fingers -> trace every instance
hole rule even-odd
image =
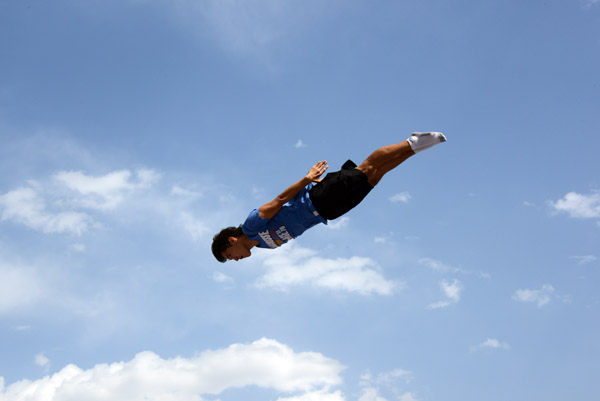
[[[328,166],[326,161],[320,161],[314,166],[317,170],[319,175],[323,174],[328,168]]]
[[[307,176],[311,181],[315,182],[319,182],[322,181],[318,178],[328,169],[327,161],[319,161],[311,168]]]
[[[326,170],[328,168],[327,161],[319,161],[321,162],[317,162],[315,166],[316,167],[320,170]]]

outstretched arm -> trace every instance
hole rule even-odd
[[[312,182],[319,182],[321,181],[320,177],[328,168],[326,161],[320,161],[313,166],[309,171],[306,176],[289,187],[273,200],[265,204],[259,208],[259,216],[262,218],[270,219],[278,213],[282,206],[293,198],[307,185]]]

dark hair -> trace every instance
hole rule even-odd
[[[242,230],[242,226],[241,225],[237,227],[229,227],[225,228],[213,237],[212,250],[213,254],[218,261],[222,263],[226,262],[226,259],[222,256],[222,252],[229,248],[231,245],[229,241],[229,237],[240,237],[244,234]]]

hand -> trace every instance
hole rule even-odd
[[[306,178],[310,180],[312,182],[319,182],[323,180],[319,178],[328,168],[327,161],[320,161],[315,164],[309,171],[306,176]]]

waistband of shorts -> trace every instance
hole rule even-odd
[[[309,192],[307,197],[307,201],[306,204],[311,212],[314,216],[319,218],[320,219],[326,224],[327,224],[327,219],[326,219],[322,216],[319,213],[312,202],[312,201],[310,198],[310,192]]]

